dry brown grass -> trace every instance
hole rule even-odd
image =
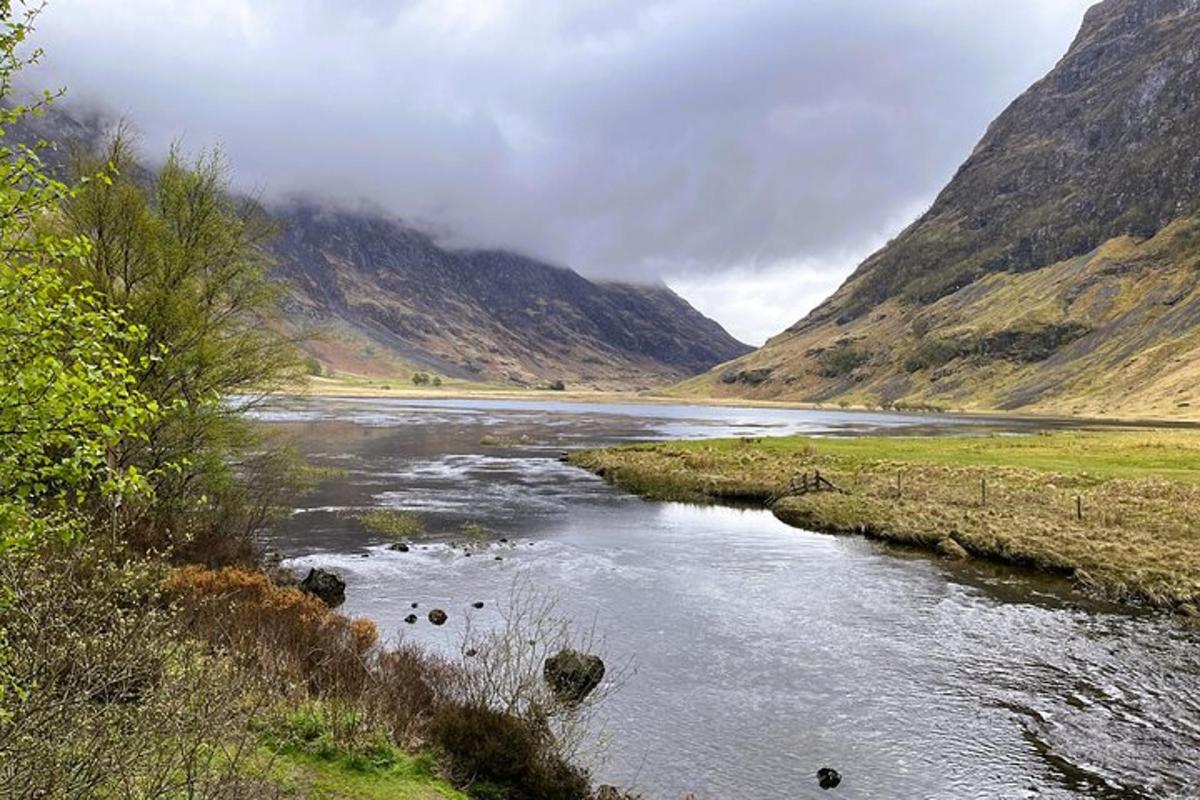
[[[796,526],[834,533],[855,533],[929,548],[950,537],[975,556],[1068,574],[1092,591],[1125,601],[1171,606],[1200,599],[1200,486],[1187,466],[1198,436],[1192,432],[1145,434],[1058,435],[1020,439],[842,440],[793,439],[653,445],[584,452],[572,457],[573,462],[647,498],[701,502],[738,501],[769,505],[780,519]],[[786,496],[791,478],[818,469],[842,491]]]

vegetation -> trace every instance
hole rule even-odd
[[[798,526],[834,533],[860,533],[892,541],[935,548],[950,538],[972,555],[1069,574],[1087,588],[1123,600],[1168,606],[1200,600],[1200,434],[1188,430],[1094,433],[1058,433],[1030,436],[923,438],[858,437],[841,439],[800,437],[659,444],[574,453],[571,461],[645,497],[695,502],[730,501],[769,504],[779,518]],[[817,470],[840,491],[794,492],[794,480]]]
[[[39,159],[40,146],[11,145],[5,135],[54,98],[23,107],[7,96],[15,75],[30,59],[19,54],[37,14],[0,0],[0,518],[0,797],[234,800],[272,797],[587,798],[588,774],[570,764],[558,731],[565,716],[545,690],[517,695],[478,690],[505,686],[496,676],[516,674],[518,661],[496,655],[529,650],[498,639],[479,644],[471,664],[454,664],[407,647],[384,647],[373,624],[339,615],[310,594],[274,583],[263,570],[255,540],[295,481],[316,476],[259,436],[244,415],[268,390],[294,382],[304,367],[291,342],[275,331],[280,293],[262,246],[272,227],[257,205],[232,197],[215,154],[189,160],[173,151],[160,171],[149,176],[133,159],[126,132],[120,129],[99,156],[77,152],[73,185],[50,176]],[[522,687],[543,685],[521,660]],[[482,675],[483,664],[508,670]]]
[[[357,516],[358,521],[370,532],[396,539],[403,539],[417,537],[427,532],[424,520],[419,513],[392,509],[374,509]]]

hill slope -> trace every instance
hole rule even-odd
[[[285,309],[297,330],[317,329],[318,335],[302,345],[327,367],[351,373],[407,378],[413,369],[430,370],[448,377],[523,385],[564,381],[574,388],[641,389],[681,380],[751,350],[664,285],[638,285],[589,281],[575,272],[508,252],[448,249],[398,220],[374,212],[327,209],[311,203],[290,203],[270,210],[279,225],[279,236],[271,245],[279,273],[292,287]],[[57,104],[43,117],[30,118],[15,135],[30,145],[40,139],[62,144],[44,155],[53,168],[65,172],[71,146],[98,147],[108,123],[96,112],[73,114]],[[148,170],[138,179],[149,181],[153,174]]]
[[[274,246],[281,272],[296,290],[289,310],[293,317],[311,319],[335,333],[313,346],[323,359],[370,372],[389,354],[449,376],[526,385],[558,380],[602,388],[643,388],[696,374],[750,350],[666,287],[592,282],[571,271],[508,252],[446,249],[425,234],[385,216],[297,204],[274,210],[283,232]]]
[[[1025,408],[1086,413],[1191,414],[1195,378],[1200,372],[1200,264],[1200,136],[1200,0],[1106,0],[1091,8],[1071,49],[1048,76],[1029,89],[1000,116],[927,213],[861,266],[829,300],[760,350],[682,386],[680,393],[879,403],[906,402],[970,408]]]

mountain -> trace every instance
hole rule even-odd
[[[1106,0],[1089,9],[1076,40],[1056,67],[1004,111],[926,213],[862,265],[830,299],[761,349],[677,388],[677,393],[856,403],[1188,416],[1200,398],[1200,135],[1200,0]]]
[[[280,272],[295,290],[287,311],[294,318],[314,321],[330,333],[311,346],[320,359],[339,368],[368,373],[385,369],[392,358],[453,377],[531,385],[558,381],[597,388],[640,389],[693,375],[751,350],[666,287],[590,281],[570,270],[501,250],[453,249],[439,245],[431,236],[381,214],[296,203],[272,210],[283,231],[273,247]]]
[[[270,245],[279,275],[290,285],[284,308],[293,332],[316,331],[302,346],[326,368],[341,372],[408,379],[413,370],[431,371],[447,377],[529,386],[563,383],[575,388],[644,389],[681,380],[751,351],[665,286],[591,281],[570,270],[506,251],[455,249],[440,245],[433,237],[381,212],[326,207],[317,202],[290,202],[268,209],[279,225],[279,237]],[[13,135],[29,145],[41,139],[63,144],[43,155],[52,168],[65,171],[70,145],[99,146],[109,125],[101,113],[68,111],[56,103],[45,116],[28,118]],[[138,180],[150,181],[152,173],[139,166]]]

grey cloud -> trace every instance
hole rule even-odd
[[[177,135],[193,146],[222,142],[242,182],[276,196],[301,193],[347,202],[368,198],[405,217],[427,221],[475,243],[511,247],[597,275],[627,278],[704,275],[735,268],[746,275],[798,260],[841,264],[935,192],[1008,100],[1052,65],[1078,27],[1086,0],[789,0],[613,2],[522,0],[352,0],[205,0],[52,0],[42,24],[49,78],[67,84],[73,96],[124,111],[143,129],[146,148],[160,150]]]

